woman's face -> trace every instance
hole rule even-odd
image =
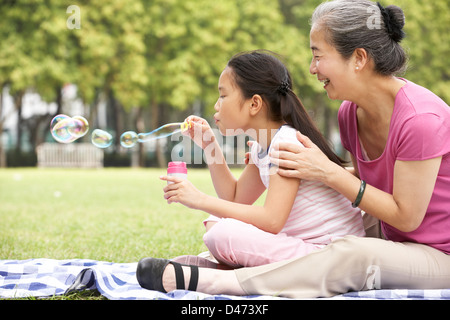
[[[329,98],[331,99],[348,100],[348,94],[351,87],[350,85],[354,79],[354,67],[350,69],[350,60],[345,60],[335,48],[326,41],[325,36],[325,32],[318,28],[313,26],[310,35],[310,45],[313,57],[310,67],[310,73],[317,76],[318,80],[324,84],[324,88],[327,92]]]

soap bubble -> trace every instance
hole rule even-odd
[[[136,145],[137,142],[144,142],[156,139],[160,139],[186,130],[191,127],[190,123],[184,122],[180,123],[170,123],[162,126],[148,133],[137,133],[133,131],[127,131],[122,134],[120,138],[120,144],[125,148],[130,148]],[[103,130],[99,129],[95,129],[92,133],[91,138],[92,143],[97,147],[101,148],[105,148],[110,147],[113,141],[113,138],[111,134]],[[83,120],[73,116],[72,120],[76,123],[69,126],[72,128],[76,128],[77,121],[82,128]],[[74,129],[73,130],[78,132],[78,130]]]
[[[166,124],[150,132],[146,133],[139,133],[138,136],[138,141],[141,142],[147,142],[147,141],[159,139],[164,138],[183,131],[187,130],[190,126],[191,125],[186,122],[182,122],[184,123],[172,123]]]
[[[74,120],[70,117],[66,115],[61,114],[54,117],[51,122],[50,126],[50,130],[52,135],[55,140],[61,143],[70,143],[78,139],[70,133],[69,128],[72,128],[74,125]]]
[[[97,147],[101,148],[105,148],[109,147],[112,143],[113,139],[112,135],[105,131],[100,129],[96,129],[92,132],[91,139],[92,143]]]
[[[55,140],[61,143],[70,143],[83,136],[88,132],[89,128],[88,121],[84,117],[80,116],[70,117],[63,114],[59,114],[54,117],[51,121],[50,126],[50,130],[52,135]]]
[[[72,117],[73,122],[71,127],[69,127],[69,131],[71,135],[77,138],[83,137],[88,131],[89,130],[89,126],[88,122],[84,117],[80,116],[76,116]]]
[[[136,132],[132,131],[127,131],[123,133],[120,138],[120,143],[123,147],[128,148],[130,148],[134,146],[138,140],[138,136]]]

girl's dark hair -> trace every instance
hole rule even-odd
[[[240,53],[231,58],[227,66],[231,68],[236,85],[240,88],[245,99],[249,99],[256,94],[260,95],[268,107],[269,117],[274,121],[284,121],[289,125],[309,137],[310,140],[322,150],[330,160],[342,166],[345,162],[334,153],[297,96],[292,90],[292,81],[290,73],[282,62],[272,52],[264,50],[253,51]]]

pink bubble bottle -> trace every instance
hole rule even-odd
[[[168,164],[167,175],[169,176],[173,176],[178,177],[182,179],[187,179],[187,170],[186,163],[184,162],[179,161],[175,161],[173,162],[169,162]],[[168,182],[168,184],[169,184],[173,182]]]

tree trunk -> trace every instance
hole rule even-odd
[[[145,122],[143,116],[143,109],[142,107],[138,107],[136,119],[136,128],[139,134],[140,133],[145,133],[146,129],[145,128]],[[142,143],[138,143],[138,161],[139,167],[145,167],[145,161],[146,157],[145,152],[145,145]]]
[[[158,167],[162,168],[167,166],[167,160],[164,151],[161,146],[160,141],[158,138],[156,141],[155,139],[156,145],[156,155]],[[159,127],[160,126],[159,119],[159,106],[156,102],[152,102],[151,107],[151,114],[152,112],[151,121],[151,130],[153,130]]]
[[[4,120],[2,115],[3,113],[3,90],[4,86],[2,84],[0,87],[0,168],[4,168],[7,166],[6,153],[3,144],[3,126]]]
[[[14,104],[15,108],[17,111],[17,138],[16,149],[16,153],[20,154],[22,149],[21,150],[22,130],[22,103],[24,92],[25,91],[18,91],[14,96]]]

